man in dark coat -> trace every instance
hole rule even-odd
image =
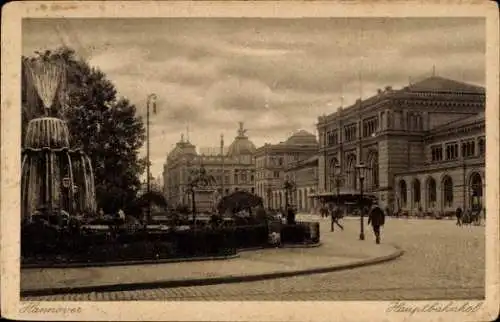
[[[341,210],[339,206],[337,205],[334,206],[330,208],[331,226],[331,233],[332,231],[333,233],[335,224],[341,228],[343,230],[344,230],[343,226],[340,224],[338,220],[340,219],[341,215]]]
[[[463,212],[461,208],[459,206],[456,210],[456,216],[457,220],[456,225],[461,226],[462,226],[462,218]]]
[[[377,205],[374,205],[369,212],[368,221],[369,226],[371,223],[376,239],[376,243],[380,245],[380,227],[384,225],[385,223],[385,214],[381,208]]]

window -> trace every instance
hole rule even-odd
[[[484,138],[480,138],[478,141],[479,153],[480,156],[484,156],[485,154],[485,140]]]
[[[442,161],[443,157],[443,150],[441,145],[437,146],[435,146],[431,147],[431,160],[434,162],[438,161]]]
[[[234,176],[234,184],[238,184],[238,173],[235,173]]]
[[[462,156],[463,157],[465,158],[472,157],[475,155],[475,142],[473,141],[469,141],[465,142],[462,142],[461,148]]]
[[[420,181],[417,179],[415,179],[413,183],[413,200],[414,206],[419,206],[421,199]]]
[[[451,143],[446,145],[446,160],[454,160],[458,159],[458,144],[456,143]]]
[[[406,207],[407,201],[407,189],[406,182],[403,180],[401,180],[399,185],[400,197],[400,206],[402,207]]]
[[[253,186],[251,189],[251,193],[254,194],[255,192],[255,190]]]
[[[444,206],[447,207],[452,207],[453,203],[453,184],[452,179],[448,176],[446,176],[443,181],[443,192]]]
[[[327,144],[330,145],[335,145],[339,143],[338,132],[338,130],[335,130],[327,132]]]
[[[356,124],[350,124],[352,125],[345,126],[344,130],[345,134],[345,141],[348,142],[353,141],[356,139],[357,133],[356,129]]]
[[[280,176],[280,172],[278,171],[274,171],[273,176],[275,178],[279,178]]]
[[[254,175],[251,175],[250,177],[250,181],[253,182],[254,180]]]
[[[278,165],[281,166],[283,165],[283,157],[280,157],[278,160]]]
[[[434,203],[436,202],[437,198],[436,190],[437,192],[436,186],[436,182],[433,178],[429,178],[427,185],[428,206],[428,207],[433,208],[434,208]]]
[[[229,175],[225,175],[225,180],[224,178],[225,184],[230,184],[230,179]]]
[[[377,117],[374,117],[363,121],[363,137],[369,137],[376,132],[378,125],[378,121]]]

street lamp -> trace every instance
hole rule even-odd
[[[147,98],[147,117],[146,121],[147,135],[147,170],[146,168],[147,176],[147,193],[149,196],[150,190],[150,133],[149,135],[150,127],[150,106],[153,106],[153,110],[155,113],[156,109],[156,101],[157,97],[156,94],[152,93]],[[151,209],[150,198],[148,198],[147,217],[148,222],[152,221],[151,220]]]
[[[271,209],[272,207],[272,190],[271,186],[268,186],[267,191],[268,207],[268,209]]]
[[[364,210],[363,203],[364,205],[363,190],[363,185],[365,177],[365,173],[367,169],[367,166],[362,162],[361,162],[356,166],[356,170],[358,173],[358,175],[360,183],[360,196],[361,202],[360,200],[361,205],[360,210],[361,208],[360,219],[360,234],[359,238],[360,240],[364,240],[365,239],[364,228]]]
[[[291,213],[291,215],[289,215],[289,195],[295,188],[295,183],[291,180],[290,179],[286,178],[284,183],[285,195],[285,200],[286,204],[285,211],[287,215],[287,220],[289,224],[294,224],[295,222],[295,215]]]
[[[285,195],[285,199],[286,205],[285,210],[288,210],[289,200],[289,193],[291,193],[295,186],[294,182],[287,178],[284,183]]]

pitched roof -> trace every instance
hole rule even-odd
[[[484,93],[484,88],[482,87],[441,77],[439,76],[432,76],[416,83],[410,85],[405,88],[406,90],[411,92],[416,91],[427,91],[431,92],[436,91],[455,92],[480,93]]]
[[[485,90],[484,87],[474,85],[438,76],[432,76],[400,89],[394,89],[390,86],[387,86],[384,90],[380,90],[379,93],[366,98],[360,101],[359,98],[356,102],[345,108],[339,109],[344,113],[349,113],[349,111],[354,111],[360,108],[360,105],[368,106],[378,101],[391,97],[405,96],[405,94],[416,92],[443,92],[452,93],[457,92],[475,94],[484,94]],[[328,117],[336,114],[339,110],[329,114]]]

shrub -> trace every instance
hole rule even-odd
[[[209,226],[200,229],[178,230],[149,230],[142,228],[129,230],[125,226],[102,231],[98,230],[84,229],[71,230],[58,228],[45,223],[35,223],[22,226],[22,238],[21,246],[23,258],[33,258],[40,254],[48,262],[60,261],[59,257],[71,262],[98,262],[132,260],[150,260],[154,259],[225,255],[234,254],[238,248],[262,247],[267,245],[268,241],[269,230],[267,225],[232,226],[234,227]]]

